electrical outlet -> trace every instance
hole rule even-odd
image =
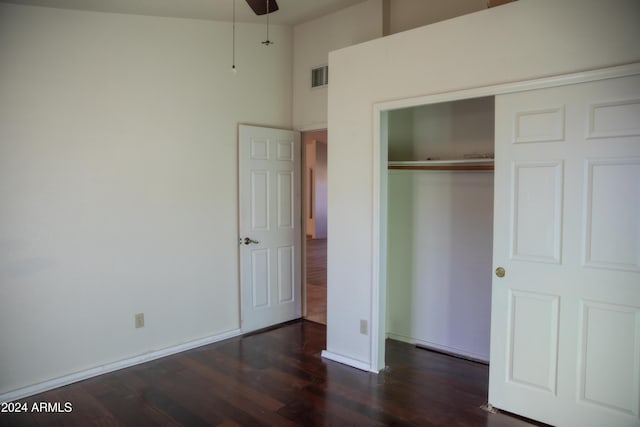
[[[363,319],[361,319],[360,322],[360,333],[364,335],[367,335],[368,333],[368,324],[367,320]]]
[[[144,327],[144,313],[139,313],[135,314],[135,328],[140,328]]]

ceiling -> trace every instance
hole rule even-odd
[[[144,15],[225,21],[232,21],[234,0],[0,0],[0,3],[9,3],[91,11]],[[364,0],[278,0],[279,10],[270,15],[270,23],[278,25],[294,25],[317,18],[363,1]],[[236,0],[236,21],[241,22],[264,22],[266,16],[256,16],[244,0]]]

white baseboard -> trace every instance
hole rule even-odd
[[[349,366],[365,371],[369,372],[378,373],[378,371],[371,369],[371,365],[365,362],[364,362],[344,356],[330,352],[324,349],[321,354],[322,358],[330,360]]]
[[[107,373],[126,368],[147,362],[227,339],[241,335],[241,329],[235,329],[219,334],[210,336],[151,352],[107,364],[38,383],[0,394],[0,402],[10,402],[80,381]]]
[[[393,333],[387,333],[387,338],[407,343],[421,347],[464,358],[474,361],[485,363],[489,363],[489,359],[488,355],[479,354],[462,349],[450,347],[435,343]]]

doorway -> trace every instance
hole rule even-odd
[[[305,319],[326,325],[327,307],[327,202],[327,130],[323,129],[304,133],[302,137],[305,151],[305,218],[304,222],[305,232],[305,253],[306,275],[305,279],[306,309]]]
[[[489,96],[408,107],[388,112],[388,224],[387,275],[388,281],[386,334],[390,338],[438,351],[487,363],[489,359],[492,266],[493,218],[494,97]]]

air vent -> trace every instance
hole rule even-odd
[[[319,67],[313,68],[311,71],[311,87],[314,88],[320,87],[328,85],[328,67],[327,65]]]

